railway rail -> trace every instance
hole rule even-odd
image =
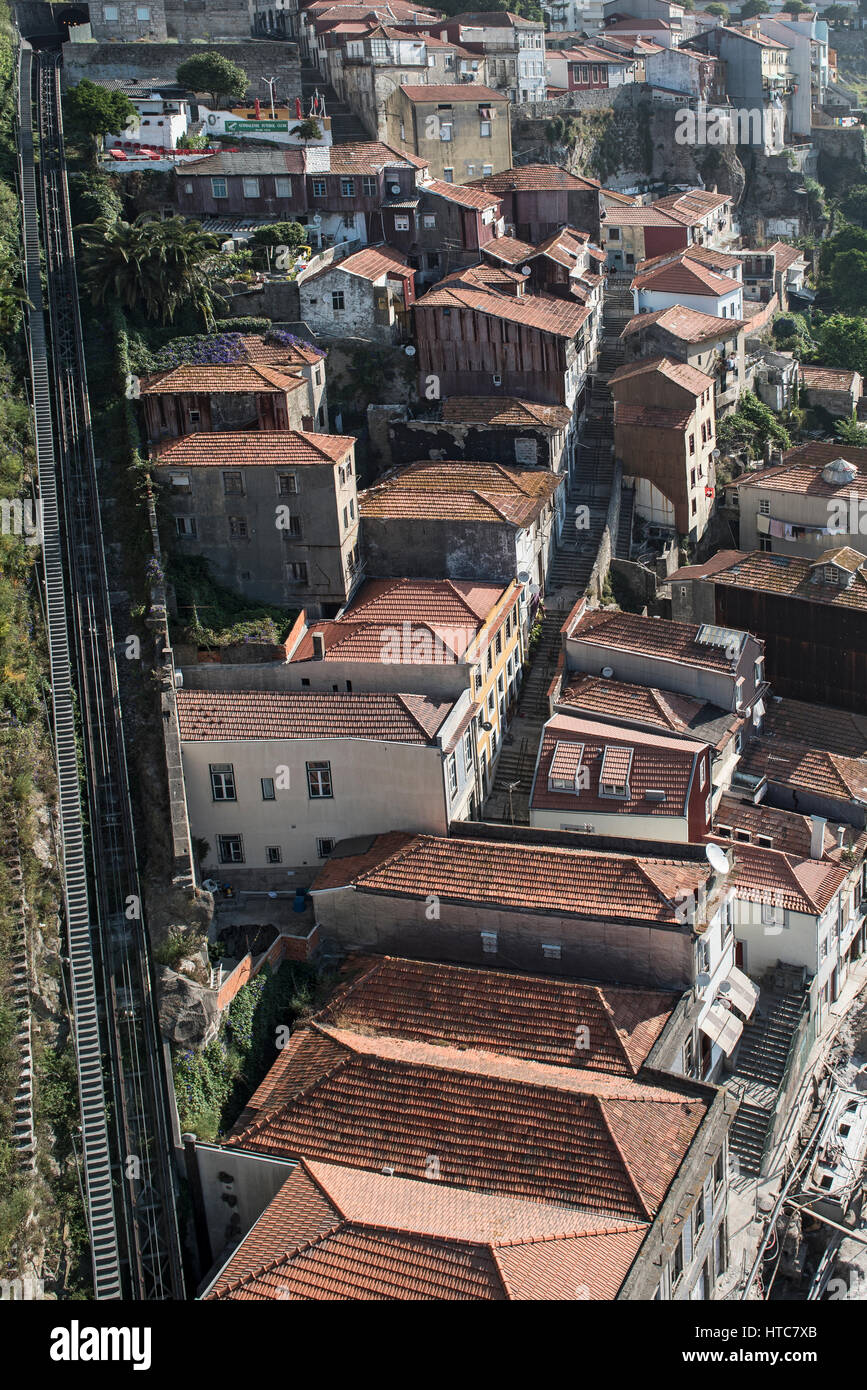
[[[43,574],[48,630],[74,1035],[81,1102],[83,1157],[96,1298],[177,1299],[185,1296],[171,1158],[170,1104],[157,1017],[137,865],[86,374],[66,176],[60,93],[60,46],[35,51],[22,39],[19,52],[19,156],[29,344],[43,533]],[[44,269],[48,305],[41,288]]]

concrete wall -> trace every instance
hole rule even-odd
[[[105,43],[71,43],[64,46],[63,78],[66,85],[75,85],[84,77],[96,82],[111,79],[129,80],[134,78],[174,80],[178,66],[189,58],[202,55],[202,43],[133,42]],[[220,54],[243,67],[249,78],[248,96],[252,98],[268,94],[261,78],[277,76],[277,94],[292,101],[301,95],[300,66],[295,45],[260,40],[255,42],[219,44]]]
[[[314,894],[314,908],[324,941],[330,940],[351,951],[371,951],[495,966],[501,965],[542,974],[585,977],[666,988],[687,988],[695,973],[690,928],[665,929],[628,923],[583,920],[576,916],[517,911],[423,899],[400,899],[346,888]],[[483,952],[481,933],[494,931],[498,935],[496,955]],[[551,943],[561,944],[561,960],[551,960],[543,956],[542,945]]]
[[[205,1262],[209,1257],[216,1262],[208,1277],[212,1281],[233,1249],[250,1229],[293,1171],[296,1162],[245,1153],[237,1148],[226,1149],[214,1144],[196,1143],[188,1146],[186,1156],[194,1171],[193,1189],[198,1184],[209,1250],[202,1251]]]

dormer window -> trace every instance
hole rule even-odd
[[[630,795],[629,779],[634,751],[630,748],[607,746],[604,749],[599,778],[599,796],[620,799],[628,799]]]
[[[570,742],[558,741],[555,746],[548,773],[548,790],[554,792],[565,792],[576,796],[586,781],[582,766],[584,750],[584,745]]]

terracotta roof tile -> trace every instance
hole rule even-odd
[[[799,364],[800,375],[803,385],[808,389],[850,391],[856,386],[859,376],[855,370],[846,370],[803,364]]]
[[[731,201],[731,195],[720,194],[698,189],[691,189],[684,192],[672,194],[657,200],[653,206],[663,209],[685,225],[692,225]]]
[[[744,843],[744,836],[750,836],[753,843],[757,843],[760,836],[770,842],[767,847],[783,851],[799,860],[810,857],[813,829],[811,816],[771,806],[764,802],[757,805],[750,800],[742,800],[734,794],[726,793],[719,800],[714,817],[714,833],[709,837],[726,846],[734,839]],[[837,837],[831,825],[826,824],[823,833],[823,854],[826,859],[839,860],[844,846],[838,845]],[[851,828],[848,833],[850,839],[857,839],[862,854],[867,846],[867,831],[857,835]]]
[[[740,555],[726,567],[713,573],[713,581],[724,586],[780,595],[844,609],[867,611],[867,571],[861,568],[867,565],[865,556],[850,550],[849,555],[843,557],[843,568],[855,574],[854,582],[847,588],[835,583],[826,583],[821,576],[816,582],[813,571],[827,563],[835,563],[832,557],[839,552],[829,551],[815,561],[796,556],[782,556],[764,552],[751,552]]]
[[[537,164],[517,167],[470,181],[468,186],[484,188],[491,192],[506,193],[513,191],[531,191],[553,189],[580,190],[598,190],[600,186],[596,180],[571,173],[555,164]]]
[[[452,396],[442,403],[442,416],[444,421],[456,423],[481,423],[494,424],[500,427],[525,427],[529,425],[540,425],[546,428],[561,430],[568,428],[572,417],[571,412],[567,407],[543,404],[513,397],[464,397]]]
[[[478,84],[459,84],[437,85],[432,84],[415,86],[401,85],[399,90],[414,104],[442,104],[458,102],[469,102],[482,105],[506,103],[508,99],[506,94]]]
[[[368,966],[317,1015],[317,1021],[350,1030],[382,1033],[423,1042],[458,1045],[466,1040],[468,1018],[472,1018],[473,1045],[487,1052],[620,1075],[635,1075],[670,1015],[678,996],[665,992],[584,984],[575,981],[383,957]],[[588,1027],[589,1048],[576,1050],[577,1027]]]
[[[453,184],[437,179],[432,179],[423,185],[419,191],[426,193],[431,193],[467,208],[482,210],[489,207],[498,205],[500,201],[498,196],[487,191],[464,185]]]
[[[432,1155],[437,1156],[439,1177],[444,1184],[568,1205],[626,1220],[646,1221],[658,1208],[707,1109],[710,1098],[667,1081],[659,1084],[502,1057],[494,1054],[328,1029],[347,1049],[346,1060],[288,1102],[235,1131],[227,1144],[252,1152],[325,1161],[336,1158],[347,1165],[379,1171],[388,1163],[400,1178],[424,1178]],[[274,1066],[282,1072],[291,1068],[291,1060],[281,1055]]]
[[[462,306],[495,318],[503,319],[569,339],[576,337],[581,326],[592,313],[589,307],[541,295],[513,295],[503,294],[477,283],[474,277],[461,277],[461,271],[454,276],[441,281],[415,304],[416,312],[439,307]]]
[[[549,470],[510,468],[495,463],[447,462],[413,463],[384,476],[358,497],[359,512],[362,517],[413,517],[436,519],[506,522],[518,528],[528,525],[551,500],[563,480]]]
[[[355,443],[354,437],[287,431],[228,432],[224,431],[194,433],[160,444],[154,463],[157,469],[168,467],[214,467],[219,468],[268,467],[280,468],[332,464],[346,458]]]
[[[436,740],[436,733],[452,709],[452,703],[432,701],[423,696],[407,694],[194,690],[183,688],[177,691],[177,707],[182,741],[223,741],[263,739],[353,738],[432,745]]]
[[[632,282],[632,289],[646,289],[656,292],[691,295],[701,297],[721,297],[741,287],[741,283],[728,276],[718,275],[691,257],[686,256],[680,260],[657,266],[636,276]]]
[[[859,497],[867,497],[867,447],[846,445],[838,443],[808,442],[787,452],[781,465],[761,470],[738,482],[739,489],[749,487],[820,498],[845,497],[850,491]],[[841,457],[858,470],[852,478],[838,484],[826,482],[822,476],[823,468]]]
[[[535,254],[536,248],[531,244],[510,236],[505,236],[494,239],[483,247],[484,254],[501,261],[511,266],[519,266]]]
[[[755,777],[767,777],[769,781],[785,786],[799,788],[837,800],[867,802],[867,759],[848,757],[820,748],[774,736],[765,735],[752,741],[741,761],[741,770]]]
[[[538,763],[530,796],[531,809],[593,814],[669,817],[682,817],[687,814],[689,794],[696,774],[696,762],[706,745],[695,741],[618,728],[608,724],[557,713],[544,727]],[[589,782],[575,791],[549,788],[549,778],[561,775],[554,764],[555,753],[569,745],[582,749],[580,765]],[[614,798],[601,795],[601,783],[629,786],[629,797]],[[663,801],[648,798],[649,791],[661,791],[666,795]]]
[[[734,869],[732,877],[738,897],[747,901],[771,903],[789,910],[820,916],[848,876],[848,869],[841,865],[795,856],[779,850],[735,842],[732,847],[734,856]]]
[[[510,586],[495,582],[462,580],[397,578],[393,579],[373,579],[365,582],[344,611],[345,616],[354,620],[369,620],[393,622],[418,619],[422,612],[433,625],[481,623],[488,619],[496,605],[506,594]]]
[[[336,269],[368,280],[374,280],[387,276],[409,279],[413,278],[415,273],[404,255],[390,246],[381,245],[366,247],[343,260],[327,267],[322,271],[308,278],[313,280]]]
[[[261,363],[236,363],[232,364],[186,364],[165,372],[141,378],[141,395],[198,393],[217,394],[226,393],[237,394],[241,393],[278,394],[294,390],[306,384],[303,377],[286,373]]]
[[[693,412],[689,410],[677,410],[671,407],[665,407],[626,402],[615,402],[614,411],[614,425],[616,430],[618,426],[633,426],[684,431],[693,417]]]
[[[379,141],[364,141],[335,144],[329,147],[329,168],[326,172],[341,174],[350,174],[354,173],[367,174],[377,173],[384,169],[399,167],[413,167],[415,162],[405,154]],[[309,173],[314,176],[318,171],[310,168]]]
[[[353,882],[357,891],[423,899],[433,892],[443,900],[520,908],[578,918],[632,920],[677,924],[676,897],[680,891],[692,891],[711,877],[709,867],[694,862],[645,859],[629,855],[495,842],[418,836],[396,853],[389,854],[384,845],[381,863],[355,875],[348,864],[343,883]],[[335,887],[334,864],[329,864],[325,887]],[[315,892],[320,886],[318,877],[312,887]]]
[[[637,315],[630,319],[620,334],[621,339],[642,331],[654,324],[686,342],[694,343],[715,340],[725,341],[735,336],[744,326],[745,320],[719,317],[708,315],[696,310],[677,305],[670,308]]]
[[[571,627],[568,634],[570,640],[616,648],[731,674],[731,662],[722,647],[701,644],[696,641],[702,625],[677,622],[616,611],[597,610],[585,612]]]

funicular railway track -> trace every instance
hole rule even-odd
[[[180,1299],[184,1294],[172,1172],[169,1100],[152,984],[147,933],[142,914],[95,461],[93,449],[63,145],[59,46],[35,52],[22,40],[19,57],[19,138],[21,199],[37,461],[43,522],[43,576],[48,628],[74,1031],[82,1116],[82,1143],[96,1298]],[[43,303],[40,248],[44,254],[48,314]],[[38,133],[38,163],[34,138],[34,116]]]

